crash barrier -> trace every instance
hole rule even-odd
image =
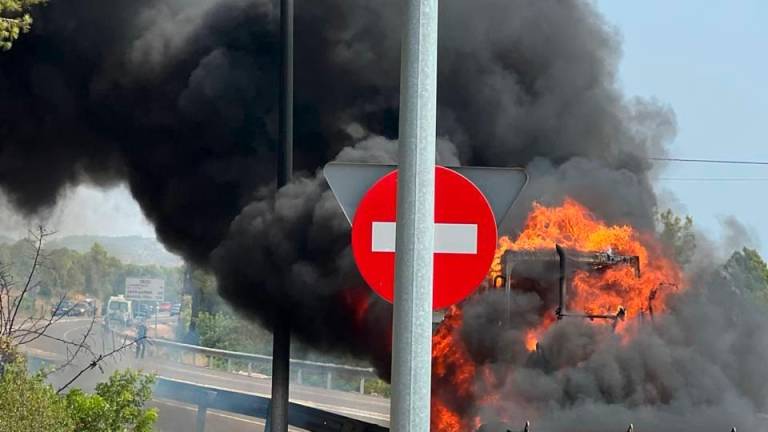
[[[507,430],[504,432],[515,432],[519,431],[524,432],[534,432],[534,429],[531,427],[530,422],[526,421],[522,429],[516,429],[514,430],[506,428],[501,428]],[[501,430],[496,426],[489,426],[485,425],[481,426],[478,432],[495,432]],[[635,432],[635,429],[632,423],[626,430],[626,432]],[[731,432],[736,432],[736,428],[734,426],[731,430]]]
[[[270,399],[265,397],[177,380],[162,377],[158,377],[155,385],[154,394],[155,399],[165,399],[198,406],[195,432],[204,432],[207,410],[214,410],[266,419],[269,411]],[[288,420],[289,425],[306,430],[316,432],[385,432],[389,430],[385,427],[299,404],[289,403]]]
[[[223,350],[204,347],[176,342],[163,339],[152,339],[148,341],[152,349],[147,350],[148,354],[152,352],[156,355],[183,363],[190,360],[193,365],[198,365],[201,359],[205,367],[212,368],[216,365],[227,372],[245,374],[252,377],[259,371],[264,371],[268,373],[271,369],[272,360],[271,356]],[[375,369],[303,360],[290,359],[291,369],[296,372],[296,381],[298,385],[306,384],[304,375],[308,373],[319,373],[323,375],[323,384],[326,389],[335,389],[334,380],[341,374],[354,378],[357,383],[355,390],[364,395],[366,379],[376,379]],[[184,356],[186,352],[190,356]]]

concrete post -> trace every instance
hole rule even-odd
[[[205,430],[207,411],[208,408],[213,401],[217,394],[216,392],[212,391],[205,391],[202,396],[200,401],[199,401],[196,418],[196,432],[204,432]]]

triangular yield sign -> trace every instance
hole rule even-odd
[[[324,174],[347,219],[351,223],[360,200],[376,181],[393,170],[397,169],[396,165],[331,162],[324,167]],[[500,224],[528,181],[528,176],[525,170],[521,168],[452,167],[447,167],[463,175],[476,185],[483,193],[488,201],[498,224]]]

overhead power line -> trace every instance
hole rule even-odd
[[[704,181],[711,182],[753,182],[768,181],[768,177],[661,177],[657,180],[662,181],[677,181],[700,182]]]
[[[750,165],[768,165],[768,161],[742,160],[732,160],[710,159],[686,158],[653,157],[648,158],[655,161],[678,162],[697,163],[720,164]]]

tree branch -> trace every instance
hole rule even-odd
[[[88,345],[87,340],[90,336],[92,332],[96,317],[94,316],[87,330],[84,334],[82,339],[77,345],[77,347],[73,354],[69,356],[66,362],[54,370],[54,372],[65,369],[75,360],[81,351],[85,348],[91,355],[95,355]]]
[[[33,263],[21,293],[14,301],[15,307],[8,326],[9,330],[12,331],[17,314],[23,300],[30,288],[31,282],[37,268],[42,249],[43,243],[46,237],[53,233],[46,233],[42,225],[38,227],[38,234],[32,234],[36,241],[36,245]]]
[[[125,343],[122,345],[105,354],[101,354],[95,357],[87,366],[82,369],[68,381],[68,382],[58,389],[56,393],[59,394],[78,379],[86,372],[99,366],[102,361],[122,351],[131,346],[136,344],[140,341],[149,340],[145,337],[138,338],[129,343]]]

